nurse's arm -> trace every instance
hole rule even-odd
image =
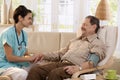
[[[5,44],[4,45],[4,49],[6,57],[6,59],[10,62],[32,62],[33,61],[35,57],[34,56],[26,57],[22,56],[24,57],[20,56],[17,56],[13,54],[13,50],[7,43]]]

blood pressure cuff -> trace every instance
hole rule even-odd
[[[100,60],[99,56],[94,53],[90,53],[88,56],[88,61],[92,61],[95,67],[96,65],[97,67],[97,63],[98,64]]]

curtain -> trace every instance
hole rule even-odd
[[[115,56],[119,58],[120,58],[120,0],[118,0],[118,5],[117,3],[118,7],[118,11],[117,18],[118,32],[118,37],[116,50]]]
[[[51,14],[51,31],[53,32],[58,31],[58,5],[59,1],[57,0],[52,0],[52,4],[51,2],[52,6],[51,4],[52,8],[50,9],[52,9]]]
[[[21,4],[26,6],[28,9],[32,10],[34,13],[37,13],[37,5],[38,5],[38,0],[21,0]],[[36,19],[34,19],[34,22],[36,22]],[[35,23],[34,23],[35,24]]]
[[[21,4],[25,5],[27,8],[33,11],[36,11],[37,9],[37,0],[21,0]]]
[[[78,31],[76,30],[79,29],[80,25],[85,17],[90,14],[90,4],[89,6],[90,0],[75,0],[74,5],[74,25],[73,23],[74,28],[74,32]]]
[[[73,25],[73,31],[76,32],[83,20],[86,16],[90,14],[90,0],[74,0],[74,10],[73,8],[74,12],[74,16],[73,14],[74,18],[74,19],[73,22],[74,20]],[[52,32],[57,31],[58,31],[58,15],[57,17],[58,13],[58,6],[59,0],[52,0],[52,9],[51,13],[52,11],[51,16],[51,20],[52,18],[51,22],[52,26],[51,24],[51,31],[54,31]],[[26,7],[32,10],[36,13],[35,11],[38,11],[36,10],[37,8],[37,4],[38,6],[37,1],[39,0],[21,0],[21,3],[26,6],[28,6]]]
[[[74,10],[73,14],[74,12],[73,17],[73,31],[76,32],[80,25],[83,21],[84,18],[88,15],[89,15],[90,11],[90,0],[74,0],[74,7],[73,10]],[[58,15],[59,11],[58,8],[59,0],[51,0],[51,5],[52,3],[51,8],[52,6],[51,17],[51,27],[50,25],[51,29],[50,27],[51,31],[55,32],[53,31],[58,31],[59,30],[58,23]],[[37,10],[38,12],[38,7],[39,5],[38,0],[20,0],[20,4],[23,5],[24,5],[29,9],[33,11],[34,13],[38,13]],[[38,24],[36,22],[36,17],[34,17],[34,24]]]

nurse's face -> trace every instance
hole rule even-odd
[[[21,21],[22,25],[25,27],[30,27],[28,26],[32,25],[33,21],[32,13],[28,13]]]

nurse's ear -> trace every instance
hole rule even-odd
[[[20,23],[23,19],[23,18],[20,14],[18,17],[18,21],[20,21]]]

